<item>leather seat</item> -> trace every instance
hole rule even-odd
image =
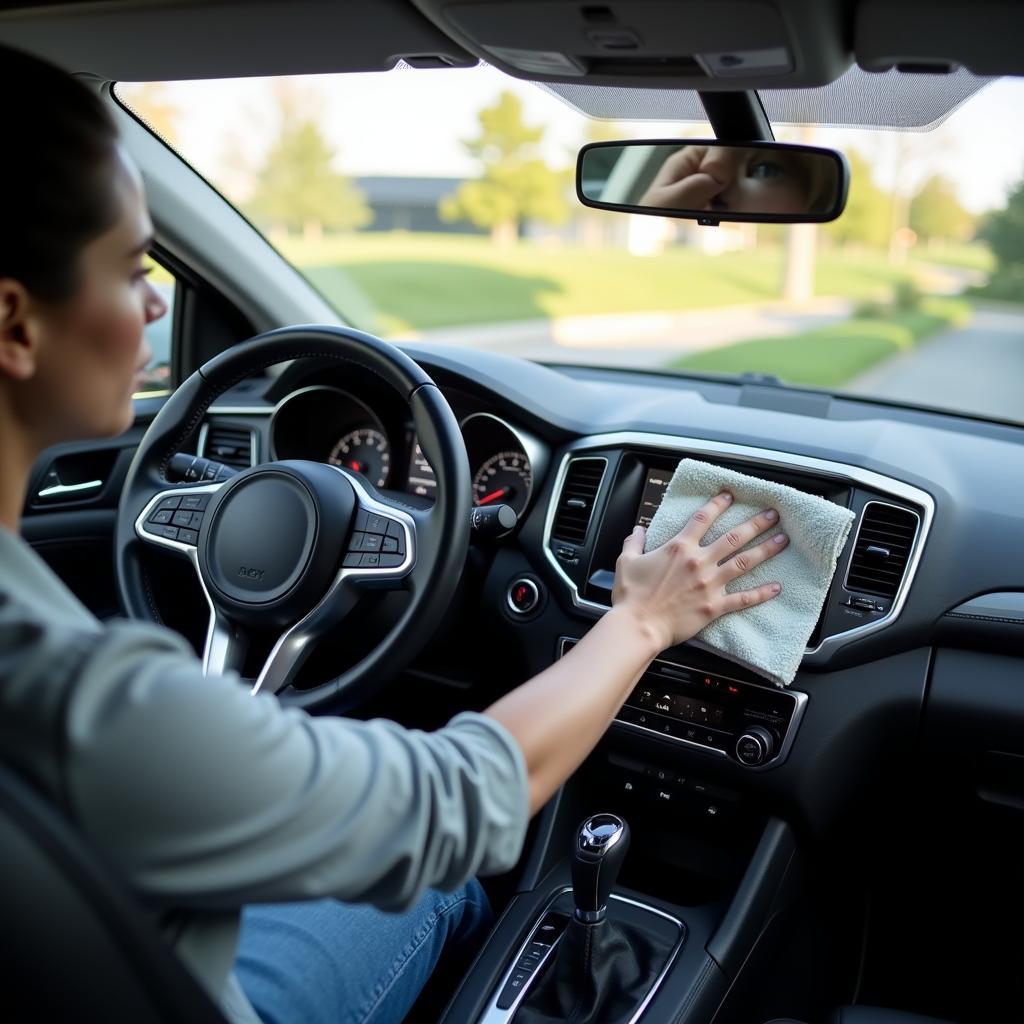
[[[169,949],[133,897],[70,824],[16,774],[0,764],[0,952],[3,974],[3,1020],[12,1022],[45,1021],[107,1022],[126,1021],[142,1024],[227,1024],[221,1013]]]
[[[827,1024],[951,1024],[947,1021],[943,1021],[933,1017],[884,1008],[863,1006],[841,1007],[829,1016]],[[775,1019],[766,1024],[802,1024],[802,1022],[789,1019]]]

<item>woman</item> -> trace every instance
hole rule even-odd
[[[768,511],[706,549],[698,541],[730,499],[719,494],[663,549],[643,555],[643,530],[629,535],[618,563],[612,609],[567,657],[479,714],[465,713],[431,735],[392,724],[309,717],[268,697],[250,698],[235,678],[207,679],[182,639],[153,625],[96,622],[17,535],[30,469],[46,447],[61,442],[114,435],[133,423],[131,394],[147,358],[142,327],[165,313],[164,304],[145,279],[144,257],[153,235],[140,180],[101,101],[62,72],[29,57],[0,48],[0,87],[20,100],[5,116],[7,138],[18,142],[0,162],[0,187],[5,209],[0,248],[0,717],[3,756],[37,784],[117,864],[157,916],[177,952],[234,1021],[400,1021],[445,947],[483,940],[491,914],[475,873],[508,871],[518,858],[528,817],[546,802],[597,743],[641,672],[658,652],[689,637],[716,616],[775,596],[778,585],[726,596],[724,584],[742,574],[730,554],[778,518]],[[747,552],[748,569],[781,548],[778,543]]]

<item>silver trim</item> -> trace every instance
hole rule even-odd
[[[763,685],[729,676],[717,671],[712,672],[716,677],[744,686],[753,687],[773,694],[791,697],[795,703],[788,727],[776,754],[762,765],[754,766],[748,765],[730,756],[728,752],[680,737],[668,735],[662,732],[616,718],[612,725],[646,735],[656,736],[665,741],[677,743],[689,748],[721,757],[750,771],[763,771],[777,767],[786,760],[792,748],[809,699],[805,692],[791,689]],[[683,662],[656,657],[650,664],[663,664],[692,671],[704,671]],[[579,643],[579,638],[564,636],[559,638],[559,657],[564,657],[567,643]]]
[[[917,520],[917,526],[910,544],[910,552],[912,553],[917,542],[921,527],[921,518],[919,514],[911,509],[876,500],[870,500],[864,504],[857,525],[857,530],[850,549],[842,584],[843,589],[852,594],[860,594],[864,592],[849,587],[849,577],[852,567],[852,561],[866,516],[867,509],[874,504],[908,513],[914,516]],[[877,595],[886,600],[890,599],[881,595]],[[907,563],[909,567],[909,557]]]
[[[406,575],[415,561],[415,522],[408,513],[372,498],[355,476],[338,467],[331,468],[345,477],[357,492],[358,508],[396,520],[403,526],[407,552],[402,563],[395,568],[342,568],[318,603],[304,616],[281,634],[267,658],[251,690],[252,696],[269,687],[275,694],[291,681],[309,644],[320,636],[324,629],[340,620],[349,609],[337,603],[337,594],[344,580],[354,577],[378,581],[383,584],[394,583]],[[206,675],[221,674],[227,670],[241,668],[236,663],[241,657],[232,622],[217,610],[200,570],[197,547],[154,535],[145,529],[145,521],[162,499],[193,494],[214,494],[225,486],[225,482],[187,488],[175,487],[160,491],[150,499],[135,522],[136,535],[146,542],[184,554],[192,565],[209,608],[209,617],[203,655],[203,670]]]
[[[208,417],[212,415],[222,415],[219,411],[208,411],[200,428],[196,456],[206,458],[205,451],[210,430],[210,426]],[[248,469],[258,465],[258,443],[257,432],[250,427],[246,427],[250,438],[250,461]]]
[[[43,498],[53,497],[94,490],[103,486],[104,480],[93,480],[74,484],[67,485],[63,484],[53,485],[37,492],[36,499]]]
[[[506,603],[511,612],[517,616],[523,617],[533,613],[537,608],[540,602],[540,593],[536,583],[528,577],[520,576],[514,579],[509,585],[506,591]],[[532,588],[534,600],[530,607],[524,610],[517,607],[514,603],[512,597],[513,591],[520,585],[526,585]]]
[[[557,500],[569,462],[584,452],[609,448],[630,448],[653,449],[652,455],[666,451],[684,453],[711,453],[754,464],[809,471],[828,478],[862,485],[904,500],[919,507],[921,515],[920,525],[902,583],[889,611],[879,618],[825,638],[814,648],[807,648],[804,655],[804,665],[824,665],[830,654],[856,639],[891,625],[901,613],[918,567],[934,516],[935,502],[930,494],[910,484],[863,468],[831,460],[717,441],[638,432],[623,431],[609,434],[588,436],[573,443],[562,457],[544,524],[543,539],[544,556],[568,588],[575,608],[598,617],[606,612],[609,606],[580,597],[578,587],[560,566],[550,547],[551,533],[557,508]]]
[[[509,967],[500,979],[492,997],[477,1024],[509,1024],[523,1000],[542,972],[542,968],[553,953],[561,939],[557,939],[508,1009],[498,1009],[497,1002],[501,993],[514,972],[517,964],[532,941],[543,918],[559,898],[572,890],[571,886],[565,886],[552,895],[540,911],[525,941],[520,945],[510,963]],[[686,927],[680,919],[646,903],[612,893],[611,899],[645,910],[674,924],[679,929],[679,936],[662,969],[652,984],[647,994],[626,1024],[636,1024],[659,989],[678,956],[687,937]]]
[[[531,483],[523,511],[518,515],[521,522],[529,508],[538,484],[546,472],[548,452],[546,448],[533,436],[515,427],[507,421],[495,414],[480,411],[469,414],[458,423],[465,442],[465,427],[468,422],[477,418],[488,418],[503,426],[519,444],[529,460],[531,473]],[[474,478],[476,474],[475,468],[471,466]]]
[[[160,501],[167,497],[197,494],[216,494],[226,482],[183,488],[177,487],[158,492],[146,505],[135,522],[135,534],[145,542],[177,551],[185,556],[191,563],[209,608],[209,617],[203,655],[203,675],[219,674],[223,672],[232,650],[230,625],[221,619],[200,571],[198,559],[198,548],[181,542],[155,536],[144,529],[145,521]]]

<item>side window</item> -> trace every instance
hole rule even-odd
[[[157,393],[167,393],[173,389],[171,374],[171,355],[177,281],[167,269],[150,256],[148,261],[152,267],[149,280],[165,301],[168,310],[164,316],[145,327],[145,338],[152,352],[152,357],[144,372],[144,380],[138,396],[151,396]]]

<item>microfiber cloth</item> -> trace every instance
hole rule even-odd
[[[646,533],[645,550],[657,549],[677,534],[696,510],[722,491],[728,491],[735,500],[713,523],[701,543],[705,546],[761,511],[774,507],[780,518],[770,529],[744,547],[751,547],[782,530],[790,539],[783,551],[727,585],[729,593],[777,580],[783,585],[780,595],[763,604],[724,615],[696,633],[695,641],[726,658],[763,675],[782,687],[793,681],[834,575],[838,558],[855,516],[851,511],[819,497],[782,485],[691,459],[681,460]]]

